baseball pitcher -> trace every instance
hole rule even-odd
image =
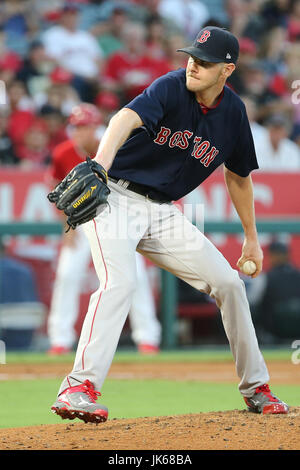
[[[225,29],[208,26],[202,29],[191,46],[178,50],[189,55],[186,68],[170,72],[154,81],[143,93],[132,100],[112,118],[99,146],[96,156],[77,166],[49,195],[50,201],[67,214],[69,226],[73,228],[82,223],[88,238],[101,287],[92,295],[79,342],[73,369],[63,381],[51,410],[64,418],[72,419],[77,417],[87,422],[105,421],[108,416],[108,408],[96,401],[113,359],[121,331],[129,310],[136,281],[135,254],[136,250],[158,265],[215,299],[220,310],[224,327],[236,365],[240,391],[249,410],[258,413],[288,413],[288,406],[272,394],[269,387],[269,374],[257,342],[244,285],[238,274],[217,249],[171,202],[181,198],[201,184],[221,164],[229,194],[240,218],[244,231],[244,241],[238,268],[251,259],[256,267],[253,278],[261,273],[263,257],[256,230],[251,171],[258,168],[252,137],[244,105],[240,99],[225,83],[235,69],[239,52],[238,39]]]

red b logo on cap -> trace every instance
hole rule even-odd
[[[206,42],[209,37],[210,37],[211,33],[210,31],[206,30],[204,30],[204,31],[200,37],[200,38],[197,39],[197,42],[202,43]]]

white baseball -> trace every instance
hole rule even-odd
[[[253,261],[249,260],[243,264],[242,269],[243,273],[247,275],[251,275],[254,274],[257,269],[257,267],[255,263]]]

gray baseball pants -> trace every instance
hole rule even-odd
[[[240,380],[239,389],[244,397],[251,397],[257,387],[269,381],[269,374],[264,360],[260,351],[252,321],[244,284],[237,271],[233,269],[216,247],[189,220],[174,204],[154,202],[143,196],[126,189],[128,182],[122,180],[116,183],[110,181],[109,206],[93,220],[83,225],[90,244],[94,264],[101,286],[91,297],[87,314],[84,321],[72,372],[62,381],[59,393],[68,387],[77,385],[87,379],[93,383],[96,389],[100,390],[109,371],[130,306],[136,283],[136,267],[135,254],[136,250],[148,258],[158,266],[167,270],[197,289],[208,294],[215,300],[220,310],[225,331],[235,361],[237,374]]]

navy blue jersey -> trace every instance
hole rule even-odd
[[[250,172],[258,167],[252,136],[244,104],[232,90],[225,86],[223,96],[217,107],[211,109],[205,114],[202,110],[193,93],[186,89],[185,68],[168,73],[154,81],[144,92],[132,100],[126,107],[135,111],[141,118],[143,125],[132,133],[117,153],[109,173],[113,178],[120,178],[145,185],[150,187],[149,196],[154,198],[158,191],[171,200],[177,200],[189,193],[199,185],[223,162],[229,170],[243,177],[248,176]]]

